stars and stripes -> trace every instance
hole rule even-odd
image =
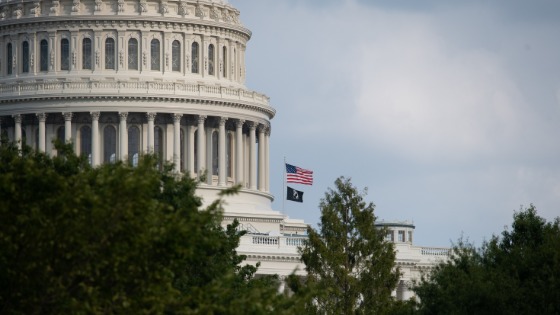
[[[295,166],[285,163],[286,169],[286,181],[289,183],[295,183],[307,185],[312,185],[313,183],[313,171],[308,170]]]

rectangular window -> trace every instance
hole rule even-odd
[[[409,231],[408,234],[408,242],[412,243],[412,231]]]
[[[394,240],[394,235],[393,231],[387,231],[387,233],[385,238],[388,242],[389,241],[393,242]]]
[[[398,242],[405,242],[405,231],[401,231],[403,230],[399,231],[398,232]]]

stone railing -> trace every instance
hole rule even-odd
[[[426,247],[421,247],[421,253],[422,255],[437,256],[448,256],[450,253],[450,249],[448,248],[427,247]]]
[[[144,95],[180,97],[203,97],[216,98],[229,101],[243,101],[253,103],[259,105],[268,110],[273,110],[269,104],[269,98],[265,95],[253,91],[249,91],[239,88],[229,88],[216,85],[194,84],[170,82],[140,81],[54,81],[50,82],[28,82],[6,83],[0,84],[0,100],[10,100],[20,98],[27,96],[55,96],[67,95],[78,96],[82,95],[93,96],[97,95],[106,96],[111,96],[115,95],[124,96],[142,96]]]
[[[261,246],[266,246],[282,248],[283,247],[288,247],[296,250],[298,246],[303,246],[308,237],[302,236],[273,236],[263,235],[247,234],[242,237],[241,244]]]

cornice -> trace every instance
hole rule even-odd
[[[79,30],[83,28],[102,29],[113,28],[117,30],[124,30],[130,28],[145,29],[161,31],[177,31],[192,32],[193,34],[202,33],[207,33],[213,35],[217,33],[233,33],[237,36],[241,36],[247,42],[251,36],[251,31],[241,26],[235,25],[227,25],[210,21],[164,17],[126,16],[93,16],[89,17],[73,16],[54,16],[52,17],[43,17],[31,18],[23,20],[14,20],[12,24],[5,21],[0,22],[0,31],[7,32],[13,31],[19,33],[22,31],[31,31],[36,30],[47,31],[51,29],[58,29]]]
[[[295,256],[277,255],[256,254],[244,254],[245,256],[246,255],[246,260],[249,261],[266,261],[281,262],[300,263],[301,259],[299,255]],[[241,251],[240,254],[243,254]]]
[[[239,32],[248,40],[252,33],[239,22],[239,11],[230,5],[209,1],[199,0],[195,1],[181,0],[119,0],[117,7],[105,0],[84,0],[76,2],[55,0],[51,1],[11,1],[7,1],[0,1],[0,30],[10,26],[48,22],[61,22],[67,25],[76,22],[81,23],[85,21],[96,22],[102,21],[109,22],[114,25],[118,25],[126,21],[135,21],[143,23],[158,24],[169,27],[173,24],[184,24],[202,27],[219,28]],[[67,9],[71,4],[72,10]]]

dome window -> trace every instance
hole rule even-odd
[[[48,57],[49,59],[48,52],[48,42],[46,39],[42,39],[40,43],[40,71],[48,71]]]
[[[105,42],[105,69],[115,69],[115,51],[116,53],[115,46],[115,40],[112,38],[107,38]]]
[[[138,40],[134,38],[130,38],[128,42],[128,69],[131,70],[138,70]]]
[[[84,38],[82,42],[82,69],[87,69],[91,70],[92,68],[92,42],[90,38]]]
[[[181,51],[181,45],[179,41],[175,39],[172,43],[172,71],[181,71],[181,61],[180,63],[181,57],[180,59]]]
[[[69,40],[67,39],[62,39],[60,49],[61,47],[61,58],[60,62],[61,70],[69,70],[70,68],[70,54],[69,50],[70,50],[69,44]]]
[[[155,70],[157,71],[161,70],[160,63],[161,63],[160,52],[160,44],[159,40],[155,39],[152,39],[151,44],[151,70]]]
[[[22,44],[22,72],[24,73],[28,73],[29,71],[29,42],[25,41]]]
[[[199,45],[197,42],[193,42],[191,48],[192,68],[191,72],[194,73],[199,73]]]

